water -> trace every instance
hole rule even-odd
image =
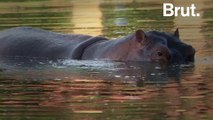
[[[188,5],[194,3],[197,7],[202,17],[194,18],[172,17],[162,17],[162,1],[154,0],[118,0],[114,1],[110,0],[83,0],[81,1],[72,0],[0,0],[0,30],[17,26],[27,26],[38,27],[53,31],[67,33],[78,33],[94,35],[100,35],[112,39],[127,35],[137,29],[141,28],[145,30],[158,30],[170,32],[179,27],[181,39],[185,42],[195,47],[197,52],[194,65],[168,65],[170,66],[154,63],[131,63],[96,61],[77,61],[73,60],[47,61],[46,60],[40,61],[33,58],[27,58],[24,62],[17,58],[10,58],[8,61],[0,60],[0,119],[4,120],[23,120],[27,119],[34,120],[124,120],[137,120],[141,119],[156,120],[163,120],[167,119],[172,120],[181,119],[179,120],[203,119],[209,120],[213,119],[213,75],[213,53],[212,10],[213,2],[210,0],[188,0],[183,2],[171,1],[178,6]]]

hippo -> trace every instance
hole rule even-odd
[[[194,61],[195,50],[192,46],[182,42],[179,38],[179,32],[178,28],[173,34],[157,31],[148,31],[146,32],[141,29],[137,30],[131,34],[124,37],[114,40],[110,40],[106,38],[98,36],[93,36],[78,34],[65,34],[48,31],[37,28],[27,27],[15,27],[0,32],[0,59],[5,57],[18,56],[25,57],[46,58],[52,60],[65,59],[88,60],[100,60],[123,61],[139,61],[152,62],[175,63],[186,63]]]

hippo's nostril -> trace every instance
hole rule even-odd
[[[194,56],[189,56],[186,58],[186,62],[193,62],[194,60]]]
[[[172,56],[171,58],[171,55],[168,55],[167,58],[169,60],[171,60]]]
[[[163,53],[158,51],[158,53],[157,51],[158,56],[162,56],[163,54]]]

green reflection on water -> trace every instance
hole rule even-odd
[[[41,28],[54,30],[54,28],[58,28],[59,29],[67,26],[72,27],[73,25],[70,21],[72,15],[72,11],[70,10],[66,10],[67,8],[71,9],[71,6],[67,5],[68,6],[63,5],[67,2],[62,1],[61,0],[62,4],[57,5],[57,1],[56,3],[54,2],[50,4],[47,3],[49,2],[35,0],[37,1],[35,3],[30,0],[26,0],[30,2],[25,2],[25,0],[24,0],[20,1],[16,4],[13,4],[13,2],[5,2],[5,4],[13,8],[8,8],[4,6],[1,10],[6,11],[6,13],[2,12],[0,14],[0,19],[1,25],[0,23],[1,28],[0,29],[4,29],[13,27],[22,26],[26,26],[39,27]],[[58,11],[61,10],[60,12]]]
[[[103,24],[105,27],[104,31],[104,35],[112,37],[120,37],[126,35],[127,33],[131,33],[137,29],[141,29],[147,30],[154,29],[168,31],[173,27],[173,17],[163,17],[162,14],[162,9],[156,8],[158,9],[151,9],[153,8],[146,9],[142,9],[143,7],[147,5],[149,6],[151,4],[145,4],[138,2],[139,3],[132,1],[134,2],[132,2],[128,4],[116,4],[112,2],[111,4],[103,4],[102,7],[102,11],[104,15],[103,20]],[[160,6],[159,3],[158,6]]]
[[[37,1],[35,2],[44,1],[50,1],[48,0],[1,0],[0,2],[30,2]]]

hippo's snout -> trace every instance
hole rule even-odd
[[[194,48],[193,47],[189,45],[188,47],[187,45],[187,49],[185,51],[185,62],[194,62],[194,57],[196,52]]]

